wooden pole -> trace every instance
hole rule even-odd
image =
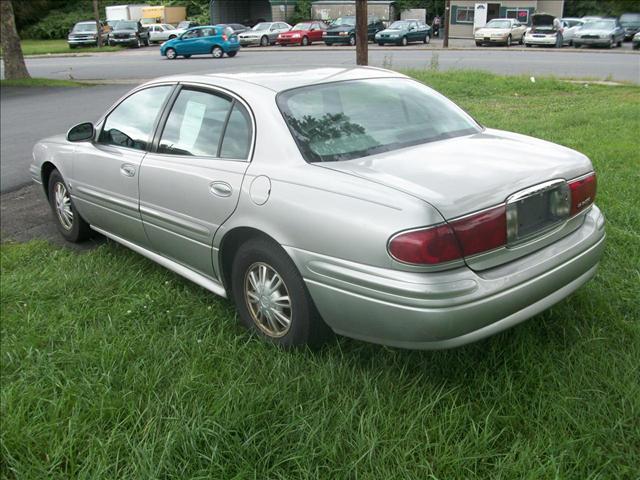
[[[356,61],[357,65],[368,65],[368,23],[367,0],[356,0]]]
[[[450,4],[450,0],[446,0],[445,6],[445,10],[444,29],[445,29],[443,43],[443,48],[448,48],[449,44],[449,40],[450,18],[450,10],[451,12]]]

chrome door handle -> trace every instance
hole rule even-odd
[[[220,181],[215,181],[209,185],[211,193],[217,196],[224,197],[229,197],[232,193],[232,189],[231,185],[226,182]]]
[[[120,168],[120,171],[122,175],[129,177],[133,177],[135,174],[136,170],[134,166],[129,164],[122,164]]]

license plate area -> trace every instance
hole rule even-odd
[[[530,240],[557,227],[569,217],[571,207],[570,190],[565,180],[555,180],[541,184],[516,193],[508,198],[506,211],[507,219],[507,246],[513,246]]]

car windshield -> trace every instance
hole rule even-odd
[[[392,23],[389,28],[392,29],[404,29],[409,27],[409,22],[405,21],[397,21],[393,23]]]
[[[262,31],[267,30],[270,28],[271,24],[269,23],[259,23],[253,27],[252,30],[257,31]]]
[[[485,27],[488,28],[506,29],[511,27],[511,22],[504,20],[493,20],[489,22],[488,22]]]
[[[76,24],[73,29],[74,32],[97,32],[96,25],[93,21],[92,23],[88,23]]]
[[[341,25],[348,26],[355,26],[356,21],[355,17],[341,17],[337,19],[332,23],[332,26],[343,26]]]
[[[613,21],[608,21],[602,20],[600,21],[590,21],[586,23],[582,28],[586,29],[609,30],[614,28],[615,26],[615,22]]]
[[[310,30],[311,26],[311,23],[298,23],[291,29],[294,30]]]
[[[636,14],[630,13],[632,14],[624,14],[620,16],[620,23],[626,26],[640,26],[640,14]]]
[[[115,25],[114,29],[119,30],[137,30],[137,22],[125,21],[120,21],[115,24]]]
[[[413,80],[393,78],[345,81],[297,88],[278,94],[277,103],[304,158],[309,162],[324,162],[349,160],[443,139],[476,133],[481,130],[477,123],[449,100],[422,84]]]

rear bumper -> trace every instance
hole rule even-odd
[[[604,245],[604,217],[595,205],[586,216],[581,227],[557,242],[530,255],[498,267],[477,273],[465,267],[439,273],[412,273],[362,265],[291,248],[286,248],[300,269],[313,299],[324,320],[336,333],[371,342],[412,349],[438,349],[456,347],[479,340],[511,327],[543,311],[572,293],[594,276]]]

